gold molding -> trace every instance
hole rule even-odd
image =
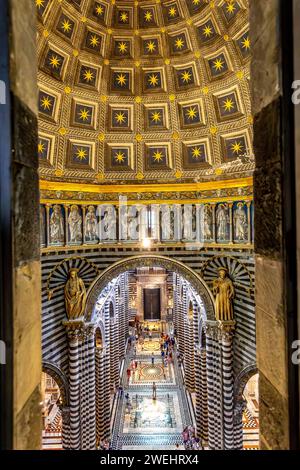
[[[215,243],[179,242],[167,243],[155,243],[152,248],[147,250],[141,246],[141,243],[119,241],[121,242],[102,243],[92,244],[74,245],[52,246],[41,248],[41,252],[42,254],[73,251],[90,250],[108,248],[112,249],[117,248],[121,249],[128,248],[140,249],[140,251],[150,254],[156,253],[156,249],[161,247],[168,248],[176,248],[180,247],[184,249],[187,245],[190,249],[184,253],[191,253],[191,246],[195,250],[193,251],[202,252],[208,249],[225,249],[229,250],[231,249],[251,251],[255,248],[252,243],[245,243],[241,244],[235,243],[226,243],[228,244]],[[172,254],[172,250],[168,254]]]
[[[202,191],[216,189],[224,189],[253,186],[253,177],[247,177],[237,179],[213,181],[194,183],[187,183],[143,184],[103,185],[80,183],[58,182],[40,180],[40,190],[65,191],[74,191],[84,193],[95,193],[99,194],[108,193],[108,194],[115,193],[121,194],[128,193],[163,192],[171,192]]]

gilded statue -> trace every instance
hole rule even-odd
[[[69,272],[69,278],[65,286],[64,292],[65,294],[65,302],[66,312],[69,320],[73,320],[78,318],[82,316],[83,314],[86,302],[86,291],[84,283],[82,279],[78,275],[78,270],[73,268]]]
[[[218,268],[219,274],[218,279],[214,280],[213,285],[213,292],[216,297],[215,300],[216,320],[223,321],[234,321],[233,306],[233,300],[235,293],[233,284],[231,280],[228,275],[228,270],[223,267]]]

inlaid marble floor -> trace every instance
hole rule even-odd
[[[134,358],[139,366],[134,370],[128,385],[126,375],[126,371],[132,362],[133,357],[128,357],[125,362],[123,381],[124,392],[123,396],[119,397],[112,439],[112,449],[135,450],[165,450],[184,449],[181,434],[184,427],[192,424],[191,410],[188,401],[182,382],[182,378],[177,363],[163,365],[161,357],[159,339],[145,342],[143,348],[137,347],[137,354]],[[154,381],[157,387],[156,399],[153,399],[152,385]],[[154,364],[152,364],[152,352],[154,356]]]

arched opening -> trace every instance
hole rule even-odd
[[[98,325],[100,321],[104,329],[100,334],[109,337],[109,347],[96,352],[96,414],[97,446],[101,448],[105,447],[128,449],[133,447],[123,444],[129,439],[142,440],[144,449],[153,445],[154,440],[159,438],[162,443],[171,438],[174,447],[185,448],[198,447],[203,439],[203,432],[196,424],[198,419],[205,423],[203,412],[207,407],[207,395],[198,379],[201,373],[200,366],[195,359],[195,343],[199,342],[199,323],[207,321],[207,311],[213,320],[213,304],[211,294],[202,278],[182,264],[165,257],[149,255],[150,256],[133,257],[114,265],[98,276],[87,293],[86,317],[90,323]],[[159,289],[159,315],[149,319],[145,304],[144,289]],[[184,423],[189,426],[189,439],[183,440]],[[100,329],[96,326],[95,332],[96,346],[99,341]],[[207,364],[203,360],[202,367],[203,373]],[[128,293],[122,298],[118,298],[122,292]],[[196,398],[197,392],[200,399],[200,405]],[[172,306],[168,300],[174,299]],[[169,391],[165,393],[165,386]]]
[[[259,450],[259,404],[258,381],[259,377],[258,372],[250,377],[245,386],[243,394],[243,397],[245,401],[245,409],[243,415],[243,449],[248,450]]]
[[[41,393],[42,397],[42,448],[46,450],[53,450],[62,449],[62,416],[61,412],[62,402],[62,398],[60,388],[55,379],[48,373],[42,371]]]
[[[99,326],[96,330],[95,335],[95,346],[97,350],[101,351],[103,348],[103,343],[102,334],[100,329]]]

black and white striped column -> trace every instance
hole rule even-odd
[[[243,448],[243,414],[247,406],[246,400],[241,399],[235,404],[234,409],[233,423],[234,427],[234,449],[237,450],[242,450]]]
[[[67,329],[69,344],[69,382],[70,404],[70,449],[75,450],[79,450],[81,447],[81,433],[80,410],[80,373],[79,350],[79,346],[83,331],[83,322],[71,322],[64,322]]]
[[[88,450],[96,450],[96,386],[95,363],[95,330],[93,325],[89,325],[86,332],[87,340],[88,364],[88,397],[87,416],[88,444]]]
[[[235,326],[235,321],[229,321],[220,323],[222,351],[222,371],[223,393],[223,412],[224,434],[224,446],[225,450],[229,450],[234,449],[234,434],[233,411],[233,386],[234,382],[233,373],[233,349],[232,345]]]

